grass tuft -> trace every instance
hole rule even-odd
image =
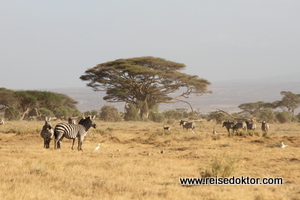
[[[239,159],[235,157],[231,157],[227,155],[223,155],[221,156],[215,157],[212,161],[209,167],[203,172],[201,172],[201,177],[205,178],[208,177],[228,177],[233,176],[237,169],[238,169]]]

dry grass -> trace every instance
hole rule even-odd
[[[0,153],[1,157],[0,168],[0,199],[43,199],[50,198],[54,200],[59,199],[257,199],[299,199],[300,189],[299,185],[300,177],[299,167],[300,163],[300,124],[271,124],[270,137],[260,137],[255,134],[242,134],[228,139],[226,129],[209,122],[197,122],[196,134],[189,132],[183,132],[178,123],[171,125],[171,131],[162,131],[162,124],[153,123],[131,122],[103,123],[99,121],[97,129],[91,129],[83,144],[83,151],[71,150],[71,140],[64,139],[62,149],[54,150],[52,141],[50,149],[43,149],[43,141],[39,134],[44,122],[8,122],[0,128]],[[201,177],[204,173],[211,175],[225,176],[276,177],[284,177],[284,185],[208,185],[185,187],[179,184],[179,177]],[[290,147],[281,150],[277,145],[281,140]],[[99,151],[92,151],[100,141],[102,146]],[[219,134],[212,137],[213,126]]]

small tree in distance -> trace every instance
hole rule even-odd
[[[113,106],[106,105],[102,107],[100,111],[100,119],[104,121],[114,122],[121,121],[120,115],[119,114],[117,108],[116,108]]]

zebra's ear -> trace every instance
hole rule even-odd
[[[51,121],[51,117],[49,117],[48,121]]]

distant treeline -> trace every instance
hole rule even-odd
[[[11,90],[4,88],[0,88],[0,111],[3,113],[6,120],[19,120],[41,118],[45,116],[53,116],[58,118],[65,117],[78,116],[81,114],[75,105],[79,103],[68,96],[64,94],[57,93],[45,91],[30,90],[18,91]]]
[[[93,110],[82,113],[77,109],[76,105],[78,102],[64,94],[45,91],[28,90],[26,91],[16,91],[3,88],[0,88],[0,111],[6,120],[31,120],[35,119],[43,121],[45,116],[55,117],[59,119],[66,119],[70,117],[80,117],[83,115],[96,115],[98,119],[105,121],[142,121],[139,108],[134,104],[130,103],[125,105],[124,112],[120,113],[116,107],[108,105],[104,105],[100,110]],[[198,120],[214,120],[218,123],[228,120],[239,119],[251,119],[255,118],[258,121],[278,122],[282,123],[300,121],[300,112],[296,116],[295,111],[300,105],[300,94],[295,94],[291,92],[281,91],[282,99],[271,103],[261,101],[249,103],[244,103],[238,106],[241,110],[241,112],[229,114],[225,112],[220,112],[220,110],[213,111],[208,114],[202,114],[199,112],[188,112],[188,109],[180,108],[165,111],[161,113],[158,110],[158,106],[154,107],[150,110],[148,119],[146,120],[162,123],[171,124],[181,119]]]

